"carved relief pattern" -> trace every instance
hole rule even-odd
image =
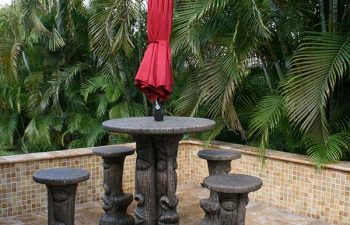
[[[103,186],[105,191],[103,198],[103,210],[105,211],[105,215],[102,216],[100,220],[100,225],[134,225],[135,223],[134,218],[130,215],[127,214],[127,207],[132,203],[133,197],[131,194],[123,193],[122,184],[122,178],[125,156],[121,156],[117,157],[103,157],[104,178],[104,182]]]
[[[47,186],[48,192],[48,225],[74,225],[74,217],[75,201],[75,197],[77,185],[66,185],[64,186]]]
[[[179,224],[179,217],[176,209],[178,202],[176,195],[177,177],[176,171],[177,167],[177,160],[178,144],[182,137],[182,135],[136,135],[137,166],[136,177],[136,200],[139,201],[135,210],[136,224],[145,225],[175,225]]]
[[[213,200],[209,198],[210,199],[205,199],[201,200],[200,205],[200,207],[204,210],[205,214],[205,218],[204,219],[200,221],[199,225],[219,225],[219,212],[220,208],[219,203],[218,201],[213,201]]]
[[[217,225],[221,224],[222,216],[219,209],[219,200],[218,195],[215,191],[210,191],[210,195],[209,199],[205,199],[201,201],[200,205],[202,209],[203,209],[205,213],[205,217],[200,223],[200,225]],[[222,174],[226,174],[230,172],[231,170],[231,161],[213,161],[209,160],[207,161],[208,165],[209,175]],[[214,206],[216,210],[212,210]]]
[[[136,225],[155,225],[157,220],[157,216],[155,212],[157,212],[156,196],[155,173],[155,154],[152,142],[151,136],[143,135],[135,135],[137,156],[136,164],[136,168],[135,199],[137,201],[137,205],[134,211],[135,216],[136,220]]]
[[[230,172],[231,170],[231,161],[212,161],[208,160],[208,163],[209,175],[222,174],[226,174]]]

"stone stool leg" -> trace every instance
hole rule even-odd
[[[220,225],[245,225],[246,210],[246,206],[247,206],[249,201],[247,193],[240,194],[236,194],[218,193],[219,197],[220,205]]]
[[[103,185],[105,192],[103,198],[103,209],[105,213],[100,219],[99,225],[134,225],[135,221],[133,217],[127,214],[127,208],[131,203],[133,199],[133,194],[124,193],[122,188],[123,184],[122,181],[124,164],[126,155],[134,154],[134,150],[131,148],[120,146],[106,146],[104,147],[100,147],[93,150],[96,155],[102,156],[103,162],[103,170],[104,176],[103,181]]]
[[[239,174],[223,174],[219,175],[213,175],[208,177],[204,179],[204,185],[210,189],[218,194],[219,208],[219,221],[218,225],[245,225],[246,207],[249,201],[248,197],[248,193],[254,191],[259,190],[262,186],[262,180],[259,178],[251,176]]]
[[[209,198],[210,199],[204,199],[200,201],[200,207],[204,210],[205,214],[205,218],[200,221],[199,225],[219,225],[219,218],[220,206],[218,201],[215,201]]]
[[[241,156],[240,152],[230,150],[220,149],[205,149],[198,152],[199,159],[200,158],[207,160],[209,175],[221,174],[225,174],[230,172],[231,170],[231,161],[237,159],[239,159]]]
[[[134,225],[135,223],[134,218],[130,215],[127,214],[127,208],[131,203],[133,199],[133,194],[123,193],[122,184],[122,179],[125,156],[121,157],[111,158],[107,157],[103,157],[104,179],[104,186],[105,192],[103,198],[104,206],[103,204],[103,209],[106,213],[100,219],[100,225]]]
[[[223,150],[205,149],[207,150],[202,150],[197,153],[199,157],[207,160],[209,175],[224,174],[228,174],[231,170],[231,161],[235,159],[239,159],[242,155],[238,152],[229,150]],[[219,203],[218,194],[214,191],[210,190],[210,195],[209,199],[201,200],[200,205],[202,209],[203,209],[205,213],[205,217],[200,223],[200,225],[207,225],[212,224],[214,225],[219,224]]]
[[[231,170],[231,160],[220,161],[208,160],[207,161],[209,173],[209,175],[221,174],[225,174],[230,172]]]
[[[75,198],[76,194],[77,184],[72,184],[70,185],[59,185],[57,186],[47,185],[48,203],[48,225],[74,225],[75,211]]]
[[[79,183],[88,180],[90,177],[90,173],[86,170],[82,169],[68,168],[53,168],[51,169],[46,169],[38,171],[33,175],[33,180],[38,183],[45,184],[47,188],[48,204],[48,225],[74,225],[75,205],[75,199],[77,187]]]

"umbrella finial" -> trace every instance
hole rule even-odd
[[[157,121],[163,121],[164,117],[163,108],[163,103],[159,102],[156,100],[154,104],[153,114],[154,116],[154,120]]]

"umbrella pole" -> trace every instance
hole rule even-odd
[[[156,100],[153,104],[153,112],[154,120],[157,121],[162,121],[164,120],[163,103]]]

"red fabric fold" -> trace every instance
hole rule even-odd
[[[147,97],[152,102],[157,101],[163,102],[168,98],[171,93],[173,83],[171,63],[171,49],[169,44],[172,25],[173,4],[173,0],[148,0],[147,29],[149,43],[135,78],[135,84]]]

